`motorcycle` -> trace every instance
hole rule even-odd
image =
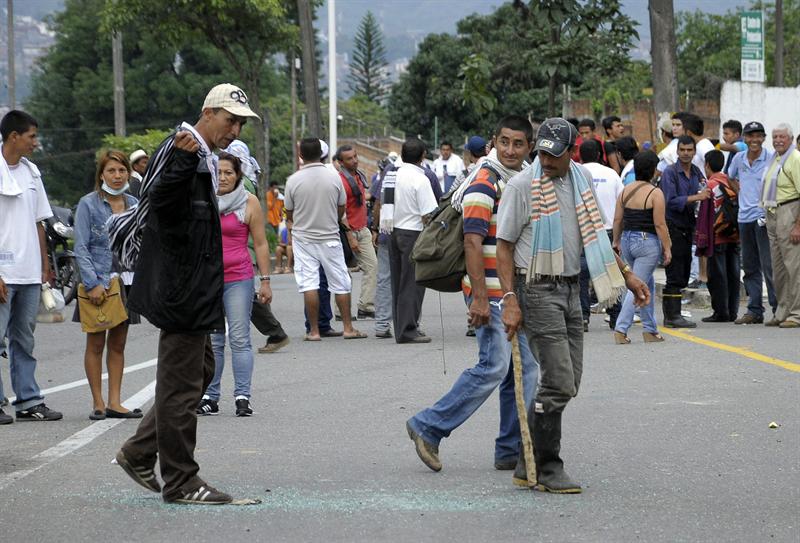
[[[73,251],[69,247],[68,240],[74,239],[74,216],[71,209],[52,206],[53,216],[43,221],[45,227],[48,255],[50,262],[51,269],[54,275],[53,286],[62,292],[66,305],[76,298],[78,286],[80,282],[79,272]]]

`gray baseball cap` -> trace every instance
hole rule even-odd
[[[534,150],[538,152],[545,152],[556,157],[560,157],[570,147],[574,145],[577,137],[577,131],[574,126],[565,119],[556,117],[547,119],[541,124],[537,134],[536,143]]]

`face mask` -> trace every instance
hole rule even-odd
[[[129,183],[126,183],[122,188],[118,189],[113,189],[104,181],[102,186],[102,190],[110,195],[118,196],[124,193],[129,187]]]

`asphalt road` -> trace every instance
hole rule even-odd
[[[584,485],[583,495],[557,496],[519,489],[511,485],[510,473],[493,470],[493,443],[499,419],[496,395],[440,446],[443,471],[434,474],[419,461],[403,427],[406,419],[444,394],[461,372],[476,362],[476,340],[464,337],[465,308],[459,295],[442,295],[443,334],[437,292],[427,292],[422,326],[434,341],[427,345],[401,345],[373,338],[371,321],[356,323],[372,336],[365,340],[327,339],[320,343],[302,343],[302,302],[290,275],[274,277],[275,312],[291,335],[292,343],[276,355],[257,355],[253,390],[254,418],[233,417],[232,377],[226,367],[220,416],[200,419],[197,457],[208,482],[236,496],[262,499],[260,506],[171,506],[132,483],[111,461],[120,444],[134,431],[136,421],[88,421],[91,402],[82,367],[84,337],[77,323],[39,324],[35,335],[41,388],[72,387],[47,393],[46,404],[65,413],[63,422],[21,423],[0,427],[0,496],[0,532],[6,541],[213,541],[217,540],[296,541],[800,541],[800,335],[796,331],[712,323],[661,344],[643,344],[637,327],[630,332],[634,344],[617,347],[600,316],[594,316],[586,340],[583,388],[565,411],[562,451],[569,473]],[[129,372],[123,382],[123,397],[139,401],[151,398],[158,330],[147,324],[132,327],[126,353]],[[2,361],[2,376],[9,396],[8,362]],[[254,328],[254,344],[262,341]]]

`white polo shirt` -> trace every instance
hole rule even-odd
[[[394,198],[393,228],[416,231],[422,231],[423,227],[422,217],[432,212],[439,207],[428,178],[418,165],[404,163],[397,171]]]

